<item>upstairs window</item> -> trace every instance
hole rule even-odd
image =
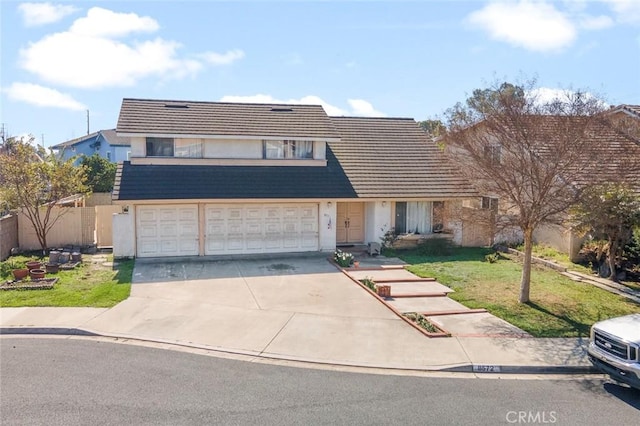
[[[282,141],[263,141],[263,158],[268,159],[313,159],[313,141],[298,141],[284,140]]]
[[[489,146],[485,146],[484,149],[484,154],[491,164],[500,164],[501,160],[501,146],[497,145],[491,145]]]
[[[203,151],[201,139],[185,139],[163,138],[148,137],[146,140],[147,157],[171,157],[194,158],[202,158],[202,153]]]
[[[149,157],[174,157],[174,142],[173,138],[163,138],[148,137],[146,140],[146,155]]]

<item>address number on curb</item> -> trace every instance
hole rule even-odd
[[[473,370],[474,372],[485,373],[497,373],[501,372],[500,366],[496,365],[473,365]]]

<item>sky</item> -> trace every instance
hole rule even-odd
[[[87,134],[87,114],[90,132],[115,128],[123,97],[174,100],[321,104],[329,115],[404,117],[420,120],[441,118],[447,109],[464,100],[475,90],[503,81],[518,83],[535,79],[543,94],[566,90],[587,90],[612,105],[640,103],[640,0],[476,1],[242,1],[189,0],[175,1],[68,1],[26,2],[3,0],[0,5],[0,119],[5,136],[33,135],[38,143],[49,146]]]

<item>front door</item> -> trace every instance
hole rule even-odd
[[[336,238],[337,244],[343,244],[364,243],[364,202],[350,202],[348,203],[337,203],[337,215]]]

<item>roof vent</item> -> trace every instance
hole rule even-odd
[[[188,104],[184,103],[172,103],[170,104],[165,104],[164,106],[167,108],[171,108],[184,109],[189,108]]]
[[[294,110],[290,107],[273,107],[272,106],[271,111],[276,112],[291,112]]]

